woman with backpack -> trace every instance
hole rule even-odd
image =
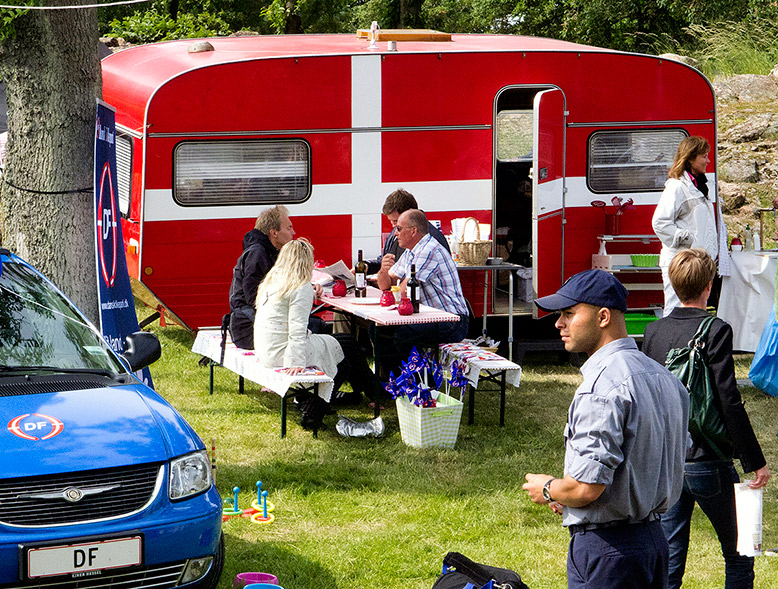
[[[713,525],[719,539],[725,561],[726,589],[752,588],[754,580],[754,559],[737,553],[737,525],[733,484],[740,481],[732,460],[736,454],[745,472],[755,472],[755,479],[748,484],[752,489],[763,488],[770,478],[770,472],[744,407],[736,382],[732,352],[732,328],[720,318],[711,318],[706,308],[717,266],[705,249],[684,249],[673,257],[668,270],[669,279],[681,303],[667,316],[646,326],[643,352],[663,365],[678,357],[680,352],[698,335],[705,341],[702,351],[703,362],[709,369],[711,380],[712,412],[717,412],[722,424],[718,431],[703,431],[690,421],[693,445],[687,450],[683,490],[679,501],[663,516],[661,523],[670,547],[669,588],[681,587],[688,548],[691,518],[695,502],[699,505]],[[695,397],[703,391],[690,391],[692,406],[690,416],[694,413]]]

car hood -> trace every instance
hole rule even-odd
[[[51,474],[165,461],[202,447],[202,443],[181,416],[158,395],[143,385],[138,384],[39,394],[28,394],[0,397],[0,432],[1,446],[4,455],[0,465],[0,479]]]

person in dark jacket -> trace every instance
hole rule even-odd
[[[383,257],[390,254],[393,260],[397,261],[405,250],[399,244],[396,233],[397,222],[401,214],[408,210],[419,209],[415,196],[401,188],[391,193],[385,200],[382,211],[392,225],[392,230],[385,241],[381,257],[367,261],[368,267],[368,274],[375,274],[379,271]],[[428,233],[450,253],[450,249],[447,240],[440,230],[430,222],[428,222]]]
[[[717,317],[711,325],[703,352],[712,373],[716,404],[727,430],[731,445],[724,460],[702,441],[696,442],[687,450],[683,489],[680,500],[663,516],[661,523],[670,547],[669,588],[681,587],[688,549],[691,517],[696,502],[710,520],[717,534],[725,561],[726,588],[752,588],[754,580],[754,558],[740,555],[737,551],[737,526],[733,483],[740,482],[731,458],[738,456],[745,473],[755,472],[755,479],[748,485],[755,489],[765,487],[770,477],[763,453],[754,433],[737,387],[732,354],[732,327]],[[642,351],[654,360],[664,364],[671,349],[686,347],[697,331],[700,324],[708,315],[706,305],[716,272],[716,264],[704,248],[684,249],[673,257],[668,270],[670,282],[681,303],[666,317],[647,325]]]
[[[255,227],[243,237],[243,251],[234,268],[229,298],[231,311],[229,328],[232,341],[239,348],[254,349],[253,339],[255,310],[255,301],[259,284],[275,263],[282,246],[293,239],[295,233],[286,207],[279,205],[262,212],[256,220]]]

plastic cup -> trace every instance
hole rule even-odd
[[[278,581],[277,577],[271,574],[262,572],[244,572],[238,574],[232,586],[236,589],[254,584],[265,583],[272,587],[277,586]]]

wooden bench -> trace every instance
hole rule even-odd
[[[191,351],[209,359],[210,371],[209,394],[213,395],[214,381],[214,366],[222,366],[239,376],[239,392],[244,393],[244,379],[251,381],[279,395],[282,399],[281,412],[281,438],[286,437],[287,399],[292,391],[304,390],[318,395],[328,403],[333,392],[334,380],[320,371],[309,370],[302,374],[293,376],[287,374],[279,368],[266,368],[251,351],[239,348],[232,343],[228,335],[222,363],[222,338],[219,330],[199,330]]]
[[[474,421],[474,406],[475,392],[478,388],[479,380],[498,384],[500,388],[500,427],[504,426],[506,398],[506,385],[510,384],[515,387],[519,386],[521,378],[521,368],[518,364],[514,363],[495,353],[466,342],[441,344],[439,350],[441,365],[450,366],[455,360],[465,363],[466,369],[465,376],[469,383],[468,390],[468,425],[472,425]]]

